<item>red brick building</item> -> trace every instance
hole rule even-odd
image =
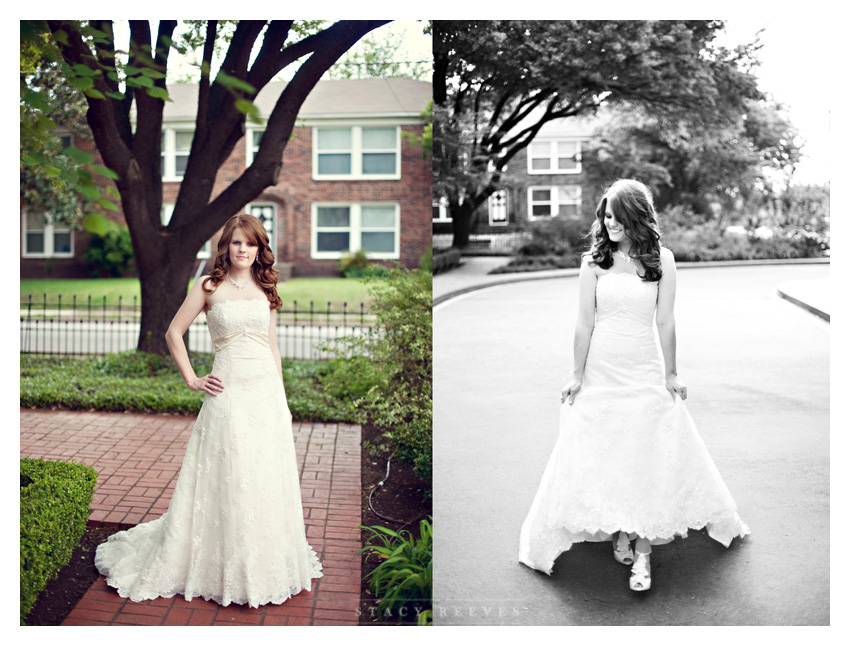
[[[348,252],[364,249],[370,259],[400,262],[407,267],[418,266],[421,256],[431,246],[431,229],[428,214],[431,201],[431,159],[423,157],[423,149],[402,134],[421,135],[425,124],[421,114],[431,97],[431,84],[406,78],[320,81],[302,106],[293,135],[284,152],[279,184],[270,187],[243,209],[263,220],[272,242],[283,279],[287,276],[336,276],[339,258]],[[89,236],[58,225],[44,224],[42,217],[22,207],[21,278],[88,276],[82,258]],[[176,200],[192,141],[198,85],[181,84],[168,87],[172,102],[165,103],[162,138],[163,223],[167,223]],[[263,133],[263,127],[247,122],[245,135],[217,174],[213,197],[236,179],[251,162]],[[275,81],[262,89],[255,102],[263,116],[270,114],[285,83]],[[209,258],[215,238],[198,252],[199,259]]]
[[[503,253],[511,251],[523,241],[522,234],[530,223],[556,218],[577,218],[595,208],[595,204],[588,204],[584,194],[591,192],[591,187],[586,186],[586,176],[582,168],[582,151],[592,139],[597,120],[569,118],[548,122],[540,130],[533,141],[509,161],[502,176],[501,183],[505,188],[492,195],[476,212],[471,232],[469,253],[482,252]],[[432,205],[432,225],[435,247],[444,248],[451,246],[452,221],[447,208],[447,201],[435,195]]]

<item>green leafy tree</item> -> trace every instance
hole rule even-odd
[[[49,215],[52,220],[78,227],[86,214],[103,209],[118,210],[113,200],[119,196],[114,187],[107,187],[107,198],[102,191],[103,179],[97,180],[97,175],[112,177],[112,173],[102,166],[94,165],[91,155],[75,147],[63,146],[56,132],[57,126],[76,140],[91,141],[92,137],[85,120],[86,101],[82,92],[67,82],[65,72],[57,60],[58,55],[47,34],[31,21],[21,21],[20,59],[21,81],[20,126],[20,178],[21,196],[29,208]]]
[[[453,225],[453,246],[467,246],[473,213],[499,187],[506,164],[532,141],[543,125],[553,120],[592,114],[605,105],[628,104],[658,114],[692,113],[707,123],[723,122],[739,111],[743,100],[760,96],[754,79],[748,72],[753,62],[753,48],[741,47],[731,51],[714,44],[714,37],[723,25],[718,21],[434,21],[434,192],[448,199]]]
[[[163,334],[183,300],[198,249],[232,216],[269,186],[278,183],[283,151],[289,140],[302,103],[326,71],[365,34],[388,21],[338,21],[297,39],[300,28],[293,20],[238,21],[229,37],[220,67],[214,75],[211,64],[218,39],[218,21],[203,23],[203,44],[194,135],[187,166],[169,225],[162,226],[161,134],[164,104],[169,98],[165,82],[177,21],[160,20],[155,34],[149,21],[131,21],[126,63],[115,43],[112,21],[47,21],[46,26],[56,59],[69,84],[83,92],[87,104],[86,119],[104,163],[112,171],[132,240],[142,293],[141,329],[138,350],[163,354],[167,352]],[[262,142],[252,164],[220,194],[212,196],[216,174],[243,135],[246,120],[259,117],[252,98],[290,64],[298,67],[269,115]]]

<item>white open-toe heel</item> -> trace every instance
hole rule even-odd
[[[641,552],[636,552],[636,560],[632,568],[632,572],[629,582],[629,586],[632,591],[645,591],[650,589],[651,585],[651,581],[649,555]]]
[[[628,535],[624,532],[619,532],[618,539],[615,544],[614,551],[614,558],[620,563],[626,565],[632,565],[634,561],[634,555]]]

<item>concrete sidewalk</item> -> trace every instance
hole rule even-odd
[[[254,608],[233,604],[223,607],[198,597],[189,602],[178,596],[135,603],[119,596],[101,575],[61,625],[357,625],[361,583],[360,532],[360,427],[355,425],[294,422],[293,431],[298,460],[307,537],[323,564],[323,577],[313,582],[312,591],[301,593],[281,604]],[[20,409],[20,456],[74,461],[93,466],[99,475],[89,522],[95,524],[115,524],[123,529],[160,517],[168,508],[195,419],[191,416],[38,410]]]

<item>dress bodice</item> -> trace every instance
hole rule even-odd
[[[214,304],[207,313],[208,327],[217,353],[223,340],[232,341],[244,336],[252,337],[258,340],[265,338],[267,341],[270,318],[269,301],[262,299],[237,300],[223,301]]]
[[[656,306],[658,290],[658,282],[644,281],[636,274],[609,272],[598,277],[596,289],[596,320],[597,324],[607,320],[611,323],[615,321],[620,321],[626,324],[632,322],[648,326],[652,325]]]

